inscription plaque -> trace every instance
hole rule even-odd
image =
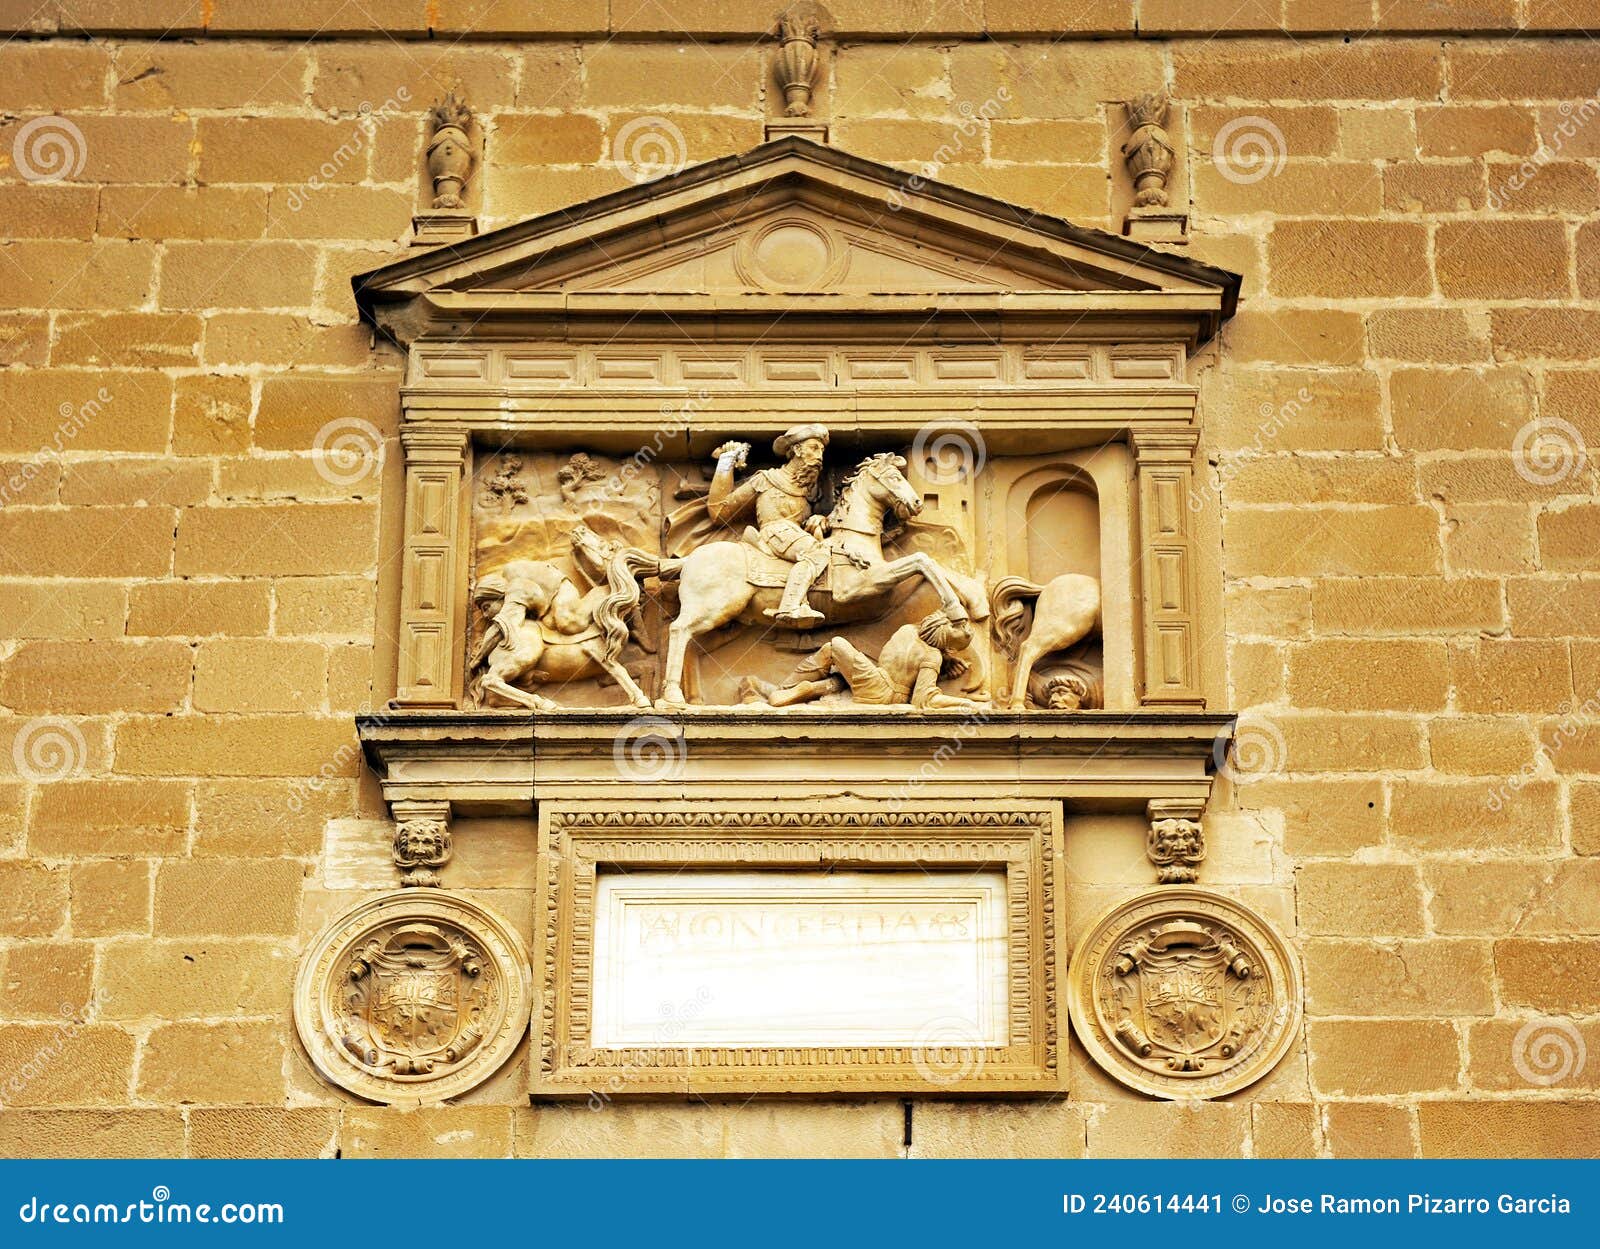
[[[602,1046],[729,1045],[928,1045],[940,1033],[974,1046],[1003,1046],[1006,1041],[1007,949],[1005,872],[866,872],[601,874],[597,880],[592,1043]]]

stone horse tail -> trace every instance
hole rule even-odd
[[[1037,599],[1043,592],[1045,587],[1020,576],[1008,576],[997,582],[990,592],[990,603],[993,614],[992,629],[1006,655],[1014,660],[1025,635],[1027,616],[1026,605]]]
[[[1014,674],[1009,705],[1015,708],[1025,707],[1028,677],[1039,658],[1070,647],[1100,628],[1101,599],[1099,581],[1086,575],[1065,573],[1042,585],[1017,576],[1007,577],[996,583],[991,593],[992,627],[1005,652],[1014,662]],[[1025,629],[1027,601],[1033,602],[1032,626]]]
[[[629,621],[638,607],[641,597],[641,579],[652,576],[668,581],[677,575],[681,560],[660,558],[638,548],[622,547],[612,552],[605,561],[604,570],[608,592],[597,604],[594,615],[594,623],[603,633],[606,657],[613,660],[621,653],[629,634]]]

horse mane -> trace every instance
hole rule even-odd
[[[903,468],[905,464],[904,458],[893,452],[879,452],[868,456],[861,460],[856,467],[845,476],[838,487],[836,501],[829,515],[830,523],[842,520],[848,494],[863,473],[884,466]]]

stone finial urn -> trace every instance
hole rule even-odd
[[[1136,205],[1140,207],[1162,207],[1168,204],[1167,182],[1174,162],[1174,152],[1165,128],[1170,104],[1168,97],[1162,92],[1146,92],[1127,102],[1130,137],[1122,149],[1134,185]]]
[[[795,8],[783,12],[778,19],[780,46],[778,77],[785,99],[785,116],[801,117],[810,115],[813,86],[817,65],[817,42],[821,28],[813,13],[803,8]]]
[[[431,110],[432,132],[427,151],[427,166],[433,187],[433,207],[437,209],[452,209],[461,207],[463,190],[470,176],[473,161],[472,146],[469,130],[471,123],[471,109],[451,92]]]

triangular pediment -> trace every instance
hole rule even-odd
[[[391,264],[355,279],[357,300],[368,319],[404,339],[426,331],[427,324],[526,316],[704,311],[791,312],[1000,309],[1148,312],[1190,320],[1190,337],[1206,337],[1232,311],[1239,284],[1237,274],[918,177],[797,138],[788,138]]]

